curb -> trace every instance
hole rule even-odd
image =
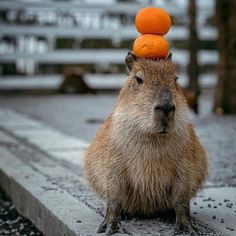
[[[102,217],[95,213],[89,208],[74,198],[66,192],[59,189],[54,185],[49,182],[45,176],[41,175],[26,165],[5,149],[1,147],[0,164],[0,173],[1,185],[2,187],[10,197],[16,208],[22,215],[31,220],[44,235],[52,236],[61,235],[71,236],[80,235],[84,235],[89,236],[96,235],[96,231],[94,224],[98,224],[102,221]],[[62,202],[66,207],[61,207]],[[74,222],[70,220],[74,218]]]

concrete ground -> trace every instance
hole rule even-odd
[[[0,111],[1,143],[0,148],[4,149],[0,164],[9,166],[5,171],[5,181],[10,181],[6,176],[14,174],[11,160],[24,164],[22,168],[26,168],[29,173],[36,171],[33,176],[38,176],[47,187],[43,187],[45,196],[52,191],[57,193],[58,199],[63,199],[63,204],[70,206],[72,201],[79,208],[83,209],[82,213],[74,212],[72,206],[69,219],[79,219],[82,223],[79,228],[78,223],[74,224],[65,220],[63,216],[67,212],[57,210],[58,204],[47,215],[48,219],[52,219],[60,230],[67,230],[69,236],[74,232],[78,233],[83,229],[85,233],[79,235],[94,235],[93,227],[100,221],[104,211],[104,202],[96,197],[93,193],[89,191],[83,179],[80,165],[82,157],[81,147],[85,147],[86,143],[78,140],[79,138],[90,142],[96,130],[100,124],[110,112],[115,101],[115,95],[77,96],[54,96],[22,96],[0,97]],[[212,102],[211,96],[207,93],[201,97],[201,113],[198,118],[191,113],[191,118],[196,128],[197,133],[208,152],[209,160],[209,177],[203,192],[192,203],[192,214],[196,219],[196,224],[202,235],[235,235],[236,215],[236,162],[235,158],[236,150],[236,116],[217,117],[210,114]],[[135,219],[123,223],[127,229],[127,235],[173,235],[173,230],[171,222],[165,222],[158,220]],[[46,235],[54,235],[43,223],[39,223],[37,218],[26,205],[21,209],[24,204],[15,199],[16,204],[24,215],[31,217],[33,222]],[[29,190],[31,178],[25,180],[22,176],[17,183],[13,182],[12,186]],[[42,194],[37,195],[39,189],[33,190],[39,203],[43,201]],[[93,226],[88,226],[85,221],[86,217],[93,220]],[[28,197],[28,191],[21,190],[22,196]],[[43,207],[49,207],[51,203],[47,200]],[[58,192],[68,195],[62,197]],[[40,207],[43,213],[46,208]],[[91,210],[89,214],[83,213]],[[4,108],[11,109],[7,112]],[[58,141],[54,142],[56,136]],[[12,110],[19,113],[12,113]],[[42,178],[46,179],[44,183]]]
[[[3,195],[0,191],[0,235],[3,236],[9,236],[13,235],[20,236],[28,236],[26,235],[35,236],[43,236],[43,234],[27,219],[19,215],[14,205],[12,205],[10,201],[3,196]]]

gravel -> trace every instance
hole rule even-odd
[[[43,234],[27,219],[20,215],[19,215],[14,206],[15,205],[12,205],[10,201],[5,198],[2,192],[0,192],[0,235],[3,236],[7,235],[16,236],[43,236]]]

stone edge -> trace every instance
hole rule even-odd
[[[96,231],[94,228],[94,223],[98,224],[102,221],[102,217],[95,213],[90,209],[67,193],[59,189],[55,189],[55,186],[48,182],[45,177],[41,175],[15,157],[4,148],[0,147],[0,185],[7,195],[12,201],[18,211],[24,216],[32,221],[43,234],[48,236],[61,235],[71,236],[80,235],[96,235]],[[63,205],[59,204],[63,201]]]

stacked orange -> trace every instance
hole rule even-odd
[[[135,20],[135,24],[138,31],[141,35],[135,39],[133,46],[133,50],[134,54],[138,57],[153,58],[163,58],[167,57],[169,50],[169,45],[167,40],[163,36],[169,31],[171,24],[171,19],[168,13],[164,10],[160,8],[152,7],[148,7],[140,10],[137,14]]]

